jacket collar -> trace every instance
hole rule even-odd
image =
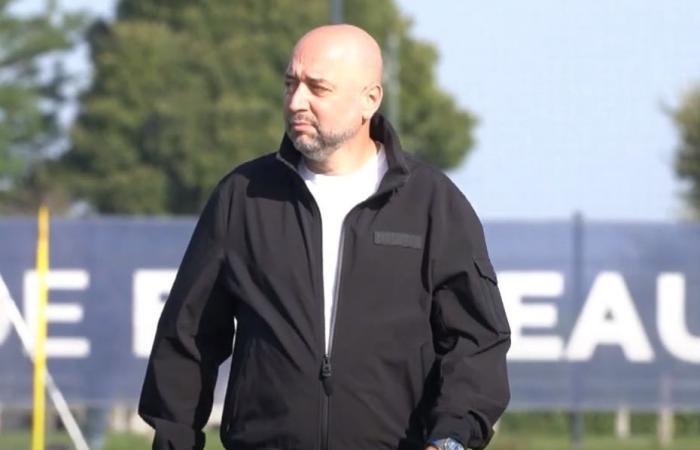
[[[379,187],[378,193],[393,189],[405,183],[410,173],[408,165],[397,134],[387,119],[379,113],[375,113],[370,122],[370,134],[371,138],[382,143],[386,152],[388,168],[386,173]],[[277,159],[295,171],[302,156],[285,133],[276,156]]]

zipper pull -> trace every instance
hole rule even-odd
[[[331,363],[329,355],[325,354],[322,359],[320,378],[325,392],[327,396],[331,396],[333,389],[331,379],[332,372],[331,371]]]

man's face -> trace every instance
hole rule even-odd
[[[318,42],[301,42],[294,51],[285,75],[285,93],[284,110],[286,133],[300,152],[306,157],[315,161],[323,161],[344,143],[356,135],[362,123],[361,99],[362,89],[354,79],[353,74],[357,75],[351,65],[344,60],[342,49],[334,48]]]

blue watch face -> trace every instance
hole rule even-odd
[[[465,450],[463,446],[457,441],[451,438],[444,438],[446,439],[441,439],[433,441],[432,440],[432,444],[441,450]]]

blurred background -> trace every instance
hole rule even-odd
[[[29,449],[32,407],[32,361],[23,347],[22,326],[29,341],[37,327],[36,212],[41,204],[51,211],[47,357],[55,385],[47,399],[47,445],[82,448],[149,448],[149,430],[134,413],[156,322],[200,209],[217,181],[240,162],[274,151],[282,136],[282,78],[292,46],[307,29],[329,22],[347,22],[366,28],[382,46],[385,64],[383,113],[396,125],[404,147],[443,169],[472,203],[482,219],[514,337],[509,359],[513,400],[489,449],[700,449],[700,3],[690,0],[668,3],[640,0],[498,2],[393,0],[200,0],[0,0],[0,449]],[[216,433],[219,406],[213,411],[207,448],[221,448]],[[62,397],[69,407],[66,413],[55,402]]]

